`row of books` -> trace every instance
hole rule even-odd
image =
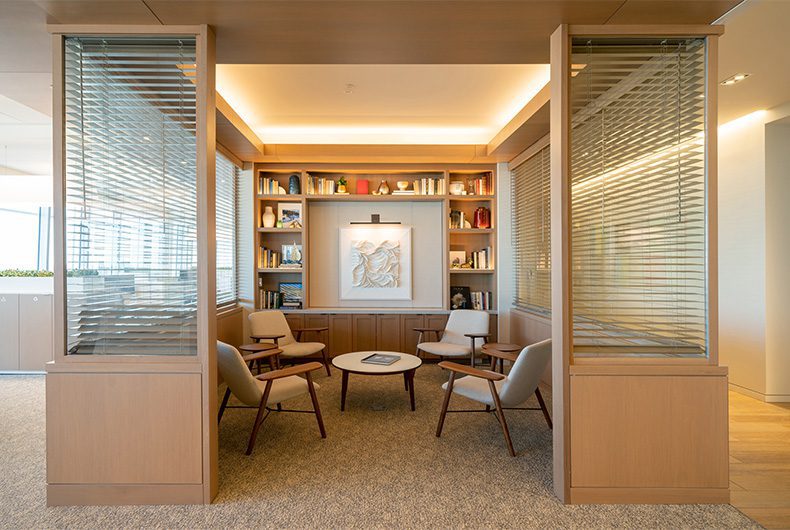
[[[308,176],[306,190],[308,194],[331,195],[336,193],[336,183],[334,180],[323,177]]]
[[[260,177],[258,183],[258,194],[263,195],[276,195],[287,194],[284,188],[282,188],[277,180],[266,177]]]
[[[264,246],[260,248],[258,266],[260,268],[276,268],[280,267],[282,260],[282,256],[281,252],[275,251]]]
[[[283,296],[281,292],[277,291],[272,291],[263,289],[259,289],[259,300],[260,305],[259,309],[278,309],[283,307]]]
[[[414,181],[414,193],[420,195],[444,195],[447,193],[446,188],[446,181],[442,178],[421,178]],[[394,194],[398,194],[399,189],[392,193]]]
[[[492,309],[492,301],[491,292],[487,291],[472,291],[471,294],[472,309],[477,310],[488,310]]]
[[[450,222],[449,229],[460,229],[464,228],[471,227],[471,221],[467,220],[464,212],[460,210],[451,210],[450,215]]]
[[[490,246],[479,251],[471,252],[471,269],[490,269],[494,267],[491,261],[492,251]]]
[[[478,177],[471,180],[472,188],[475,195],[490,195],[494,193],[493,184],[493,176],[490,172],[484,177]]]

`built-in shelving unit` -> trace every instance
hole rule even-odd
[[[496,217],[495,167],[491,165],[467,165],[394,168],[383,165],[354,165],[347,167],[325,164],[301,167],[287,167],[275,164],[256,164],[254,169],[256,250],[255,274],[258,287],[255,298],[256,308],[261,308],[262,291],[277,291],[281,283],[302,283],[303,310],[310,310],[309,301],[308,262],[310,258],[306,235],[309,224],[309,203],[323,201],[442,202],[444,206],[445,257],[444,268],[446,290],[444,304],[446,310],[451,310],[451,289],[468,287],[471,292],[487,292],[490,306],[484,309],[494,313],[496,297],[496,230],[493,224]],[[303,268],[274,268],[261,266],[261,248],[282,253],[282,245],[301,245]],[[301,209],[301,228],[263,227],[262,216],[268,205],[276,216],[281,203],[299,204]],[[487,268],[453,268],[450,264],[450,251],[463,252],[469,259],[473,253],[485,251],[489,262]],[[288,194],[292,175],[299,180],[299,193]],[[260,194],[264,180],[269,188],[287,192],[276,194]],[[477,227],[476,211],[488,211],[481,226]],[[386,194],[376,194],[383,182],[390,191]],[[337,193],[342,179],[345,185],[345,193]]]

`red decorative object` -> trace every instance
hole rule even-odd
[[[474,213],[474,220],[473,227],[479,229],[485,229],[490,228],[490,209],[482,207],[478,207]]]
[[[369,184],[368,180],[364,179],[359,179],[356,183],[356,193],[359,194],[365,194],[365,195],[369,194]]]

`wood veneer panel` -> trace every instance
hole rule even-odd
[[[425,326],[425,319],[424,315],[414,314],[400,314],[400,320],[403,352],[411,354],[415,354],[419,336],[419,333],[414,331],[414,328],[423,327]]]
[[[330,356],[336,356],[353,351],[353,338],[352,314],[334,314],[329,316]]]
[[[377,331],[377,320],[376,315],[362,314],[354,314],[352,317],[352,342],[354,351],[360,351],[373,350],[377,349],[376,333]]]
[[[400,321],[400,315],[394,314],[381,314],[377,316],[377,349],[382,350],[399,352],[402,351],[402,337]]]

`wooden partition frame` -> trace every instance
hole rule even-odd
[[[47,503],[51,505],[142,504],[209,504],[217,494],[218,461],[217,413],[216,320],[215,158],[216,154],[215,35],[209,25],[50,25],[53,55],[53,149],[55,252],[54,362],[47,364]],[[65,228],[64,37],[81,35],[150,35],[193,36],[196,40],[196,57],[197,237],[198,258],[197,281],[197,356],[129,356],[67,355],[65,317]],[[180,413],[152,406],[151,395],[176,399]],[[85,393],[93,397],[89,400],[64,398]],[[107,406],[90,408],[93,402],[106,400]],[[136,441],[132,444],[113,444],[124,439]],[[150,399],[139,399],[143,389]],[[123,422],[112,422],[113,417],[123,418]],[[115,404],[116,410],[105,410]]]
[[[552,301],[554,452],[554,491],[566,503],[665,503],[729,502],[728,471],[726,368],[718,366],[716,157],[717,153],[717,39],[723,32],[723,26],[598,26],[560,25],[551,36],[551,213]],[[570,113],[571,43],[573,36],[681,36],[706,38],[706,122],[705,126],[708,352],[706,359],[616,358],[573,359],[573,311],[571,254]],[[665,392],[703,403],[707,406],[669,409],[658,396]],[[651,424],[662,428],[645,431],[644,418]],[[695,449],[672,443],[679,438]],[[697,451],[698,458],[689,458],[688,451]],[[658,446],[669,452],[658,455]],[[638,403],[636,411],[628,405]]]

